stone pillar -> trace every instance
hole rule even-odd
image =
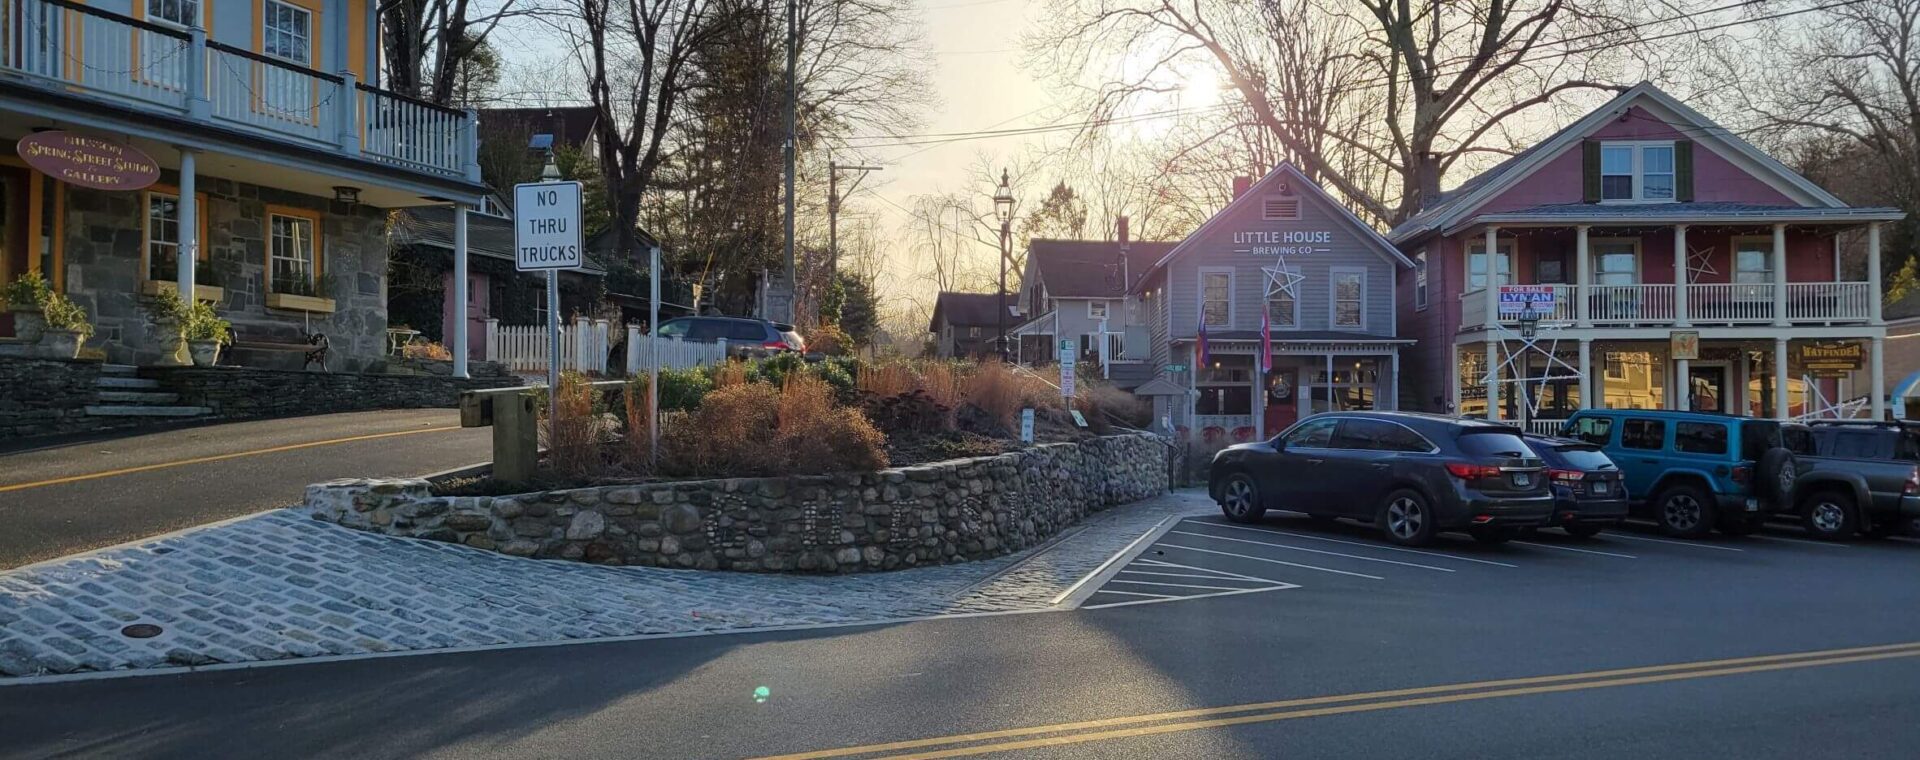
[[[1674,302],[1675,310],[1675,326],[1680,327],[1690,327],[1689,308],[1688,255],[1686,241],[1687,225],[1679,224],[1674,226],[1674,260],[1673,267],[1675,286]]]
[[[1773,305],[1773,325],[1778,326],[1786,326],[1790,323],[1787,318],[1787,265],[1785,235],[1786,224],[1775,224],[1772,229]]]
[[[1776,337],[1774,341],[1774,415],[1775,419],[1784,420],[1789,419],[1790,396],[1788,382],[1788,339],[1784,337]]]
[[[184,302],[190,305],[196,300],[194,286],[199,242],[197,238],[199,224],[196,191],[196,151],[180,147],[179,191],[180,196],[177,208],[178,238],[176,271],[179,294]],[[140,218],[144,221],[148,209],[141,209]]]

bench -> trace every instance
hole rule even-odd
[[[308,366],[317,363],[323,372],[330,372],[326,362],[329,350],[329,340],[324,334],[316,333],[304,335],[236,325],[231,349],[270,352],[300,353],[304,355],[301,369],[305,370]]]

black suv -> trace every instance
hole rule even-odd
[[[1553,512],[1554,501],[1543,461],[1522,439],[1519,430],[1489,422],[1403,412],[1336,412],[1307,417],[1270,441],[1234,445],[1216,454],[1210,471],[1210,492],[1230,521],[1253,522],[1270,509],[1303,512],[1317,519],[1352,518],[1377,525],[1392,542],[1410,546],[1430,543],[1439,530],[1464,530],[1481,542],[1496,543],[1510,539],[1518,528],[1543,525]]]
[[[724,338],[730,346],[751,350],[805,352],[805,343],[793,325],[743,317],[697,316],[672,319],[661,324],[656,334],[663,337],[676,338],[690,342],[713,343]]]
[[[1558,527],[1576,537],[1592,537],[1623,521],[1629,512],[1628,494],[1620,468],[1596,445],[1580,440],[1529,435],[1522,438],[1545,462],[1556,500],[1552,517],[1541,527]]]

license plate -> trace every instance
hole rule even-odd
[[[1745,502],[1745,510],[1749,512],[1755,512],[1759,511],[1759,502],[1755,499],[1747,499]]]
[[[1598,494],[1606,494],[1610,492],[1609,484],[1605,481],[1597,481],[1593,483],[1593,493]]]
[[[1532,476],[1528,473],[1512,473],[1512,480],[1515,486],[1522,487],[1529,487],[1532,482]]]

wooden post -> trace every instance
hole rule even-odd
[[[493,459],[493,478],[510,482],[525,482],[532,479],[537,465],[537,416],[534,403],[534,396],[530,393],[497,394],[492,400]]]

